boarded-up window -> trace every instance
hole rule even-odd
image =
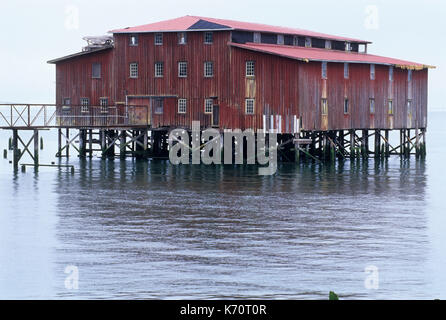
[[[349,65],[348,63],[344,63],[344,78],[347,79],[349,78]]]
[[[164,104],[164,100],[160,98],[158,98],[154,100],[154,113],[157,114],[163,114]]]
[[[245,110],[246,114],[254,114],[255,110],[255,100],[253,99],[245,99]]]
[[[372,64],[370,66],[370,78],[371,80],[375,80],[375,66],[376,65]]]
[[[181,32],[179,33],[178,34],[178,44],[185,45],[187,42],[187,34],[185,32]]]
[[[187,109],[187,100],[185,99],[179,99],[178,102],[178,113],[186,113]]]
[[[375,112],[375,100],[374,98],[370,98],[370,114],[374,114]]]
[[[388,113],[389,115],[393,115],[394,113],[393,101],[392,100],[388,100]]]
[[[101,78],[101,64],[99,63],[93,63],[92,66],[92,78]]]
[[[321,65],[322,65],[322,69],[321,71],[322,75],[322,79],[327,79],[327,62],[323,61]]]
[[[328,113],[327,99],[326,98],[322,98],[321,101],[321,114],[323,115],[327,115]]]

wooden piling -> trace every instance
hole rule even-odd
[[[13,164],[14,170],[17,170],[18,168],[18,164],[20,156],[20,151],[18,148],[18,133],[17,129],[13,129],[12,145],[13,153]]]
[[[33,137],[34,141],[34,163],[37,167],[39,164],[39,131],[36,129],[35,128]]]

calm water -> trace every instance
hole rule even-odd
[[[446,113],[431,113],[428,136],[428,158],[424,161],[408,160],[392,157],[385,162],[357,161],[333,165],[282,165],[274,177],[257,176],[257,168],[248,166],[173,166],[164,161],[103,161],[99,159],[80,161],[74,156],[68,162],[76,166],[76,173],[72,175],[64,170],[43,169],[37,174],[30,170],[14,174],[7,160],[0,159],[0,298],[121,298],[192,299],[237,298],[297,299],[306,298],[326,299],[330,290],[336,291],[340,296],[354,299],[375,298],[397,298],[446,299],[446,190],[444,186],[446,149],[444,144]],[[44,132],[45,148],[41,159],[44,164],[54,160],[56,132]],[[65,267],[75,265],[79,271],[79,289],[74,291],[65,288]],[[379,290],[365,289],[365,268],[371,265],[379,268]],[[9,133],[1,132],[1,151],[6,147]]]

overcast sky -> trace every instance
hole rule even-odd
[[[335,1],[321,0],[301,0],[213,1],[192,0],[182,1],[163,0],[159,1],[127,0],[123,1],[111,0],[104,1],[84,0],[44,0],[40,1],[10,0],[0,0],[0,102],[55,103],[55,67],[45,61],[79,51],[85,44],[81,37],[88,35],[101,35],[112,29],[149,23],[186,15],[196,15],[261,23],[298,28],[368,40],[374,43],[368,47],[370,53],[438,66],[429,73],[429,109],[445,109],[446,77],[446,0],[426,0],[422,1],[406,0],[339,0]]]

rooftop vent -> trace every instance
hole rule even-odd
[[[113,36],[111,35],[105,35],[103,36],[88,36],[83,38],[83,40],[87,41],[87,46],[83,47],[82,51],[89,51],[108,47],[113,46]]]

